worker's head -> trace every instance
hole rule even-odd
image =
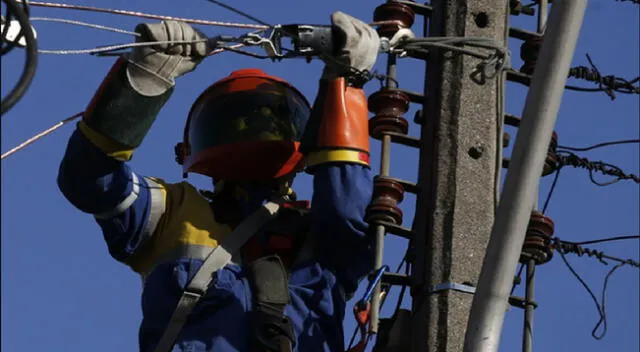
[[[245,69],[234,72],[210,86],[196,100],[189,113],[184,132],[184,140],[176,146],[177,161],[183,165],[184,174],[192,172],[208,176],[217,181],[233,182],[270,183],[277,180],[292,180],[293,176],[304,169],[304,158],[298,149],[310,112],[310,105],[304,96],[294,87],[282,79],[270,76],[258,69]]]

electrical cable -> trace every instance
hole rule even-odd
[[[214,0],[206,0],[217,5],[233,12],[241,16],[251,20],[259,24],[264,25],[268,27],[273,27],[273,25],[271,25],[247,13],[233,7],[229,5],[225,4],[220,1]]]
[[[1,38],[3,39],[2,43],[3,45],[5,40],[6,40],[7,44],[6,46],[4,45],[0,48],[0,56],[9,53],[15,46],[24,36],[22,25],[18,34],[14,40],[10,41],[6,39],[8,32],[11,26],[11,19],[14,17],[9,7],[7,7],[6,17],[5,15],[6,24],[2,31]],[[27,17],[30,13],[28,3],[26,0],[22,2],[22,8]]]
[[[36,71],[37,65],[37,42],[27,14],[23,9],[18,6],[16,0],[1,0],[6,4],[7,8],[16,18],[20,25],[26,41],[26,53],[25,66],[17,84],[14,87],[1,102],[0,107],[0,117],[8,111],[23,97],[32,81]]]
[[[608,142],[604,142],[596,144],[586,147],[570,147],[566,146],[558,145],[558,149],[563,149],[571,151],[587,151],[603,147],[615,145],[640,143],[640,139],[634,139],[632,140],[621,140]]]
[[[617,236],[598,239],[594,240],[590,240],[577,242],[571,242],[572,244],[577,245],[581,245],[592,244],[608,242],[623,240],[636,239],[640,239],[640,235],[628,235],[624,236]],[[569,241],[565,241],[563,242],[567,242]]]

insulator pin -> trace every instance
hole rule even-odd
[[[408,134],[409,122],[402,116],[407,112],[409,108],[410,99],[408,95],[401,91],[390,89],[383,89],[372,94],[368,99],[369,111],[376,115],[369,120],[369,134],[374,138],[381,139],[383,132],[393,132],[401,134]]]
[[[551,260],[553,256],[553,246],[551,241],[554,233],[554,223],[551,219],[540,212],[534,210],[531,215],[522,249],[522,254],[520,258],[520,263],[527,263],[529,259],[535,260],[536,265],[544,264]]]
[[[528,39],[523,42],[520,48],[520,56],[524,63],[520,68],[520,72],[530,75],[532,75],[537,62],[539,53],[543,38],[543,36],[536,36]]]
[[[408,28],[413,25],[415,17],[415,12],[410,6],[393,1],[389,1],[386,3],[378,6],[374,11],[374,22],[387,21],[396,21],[400,23],[395,24],[391,23],[382,25],[376,30],[381,37],[392,38],[397,31],[403,28]]]

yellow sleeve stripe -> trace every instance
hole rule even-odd
[[[120,161],[127,161],[131,159],[133,150],[109,138],[90,128],[84,121],[80,121],[78,125],[79,130],[83,133],[86,138],[90,140],[93,144],[101,150],[108,156]]]
[[[320,150],[322,151],[311,152],[307,157],[307,166],[309,167],[324,163],[335,162],[344,162],[355,163],[364,165],[369,166],[369,157],[368,153],[352,150]]]

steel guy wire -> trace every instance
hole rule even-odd
[[[37,52],[44,54],[73,55],[74,54],[95,54],[115,51],[134,47],[138,47],[162,45],[183,44],[190,44],[211,41],[210,37],[205,39],[189,40],[152,41],[154,42],[140,42],[121,44],[111,45],[86,49],[73,49],[51,50],[43,50],[41,49]]]
[[[196,19],[159,15],[127,10],[101,8],[92,6],[74,5],[61,3],[57,3],[33,1],[29,1],[29,6],[56,8],[76,10],[98,12],[114,14],[159,20],[173,20],[187,23],[203,25],[217,26],[239,28],[268,29],[268,26],[252,24],[247,24]]]
[[[124,30],[118,28],[105,26],[91,23],[73,20],[64,19],[60,18],[42,17],[30,17],[30,21],[35,21],[56,22],[63,23],[81,26],[98,29],[119,33],[131,35],[136,36],[140,36],[140,34],[136,32]]]
[[[6,152],[1,155],[0,160],[4,159],[14,153],[20,150],[39,139],[61,127],[66,124],[80,117],[84,114],[84,111],[75,114],[57,123],[51,127],[37,134],[23,142],[17,146]]]
[[[252,29],[265,30],[271,28],[269,26],[258,24],[249,24],[229,22],[197,19],[151,14],[142,12],[116,9],[111,9],[89,6],[47,2],[33,1],[29,1],[30,6],[54,8],[85,11],[99,12],[104,13],[121,15],[160,20],[171,20],[194,24],[202,25]],[[369,23],[370,26],[375,26],[387,24],[398,24],[398,21],[378,21]],[[18,0],[19,3],[23,1]]]

